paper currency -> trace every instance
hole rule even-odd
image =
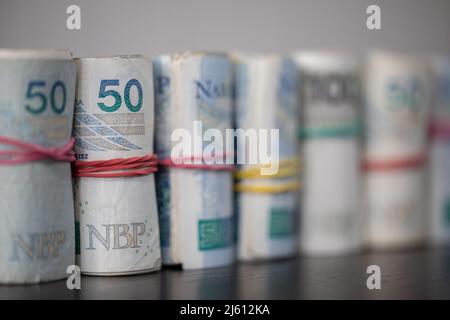
[[[377,52],[369,56],[366,67],[366,129],[365,150],[366,172],[365,177],[366,189],[367,233],[369,246],[380,248],[387,248],[414,245],[424,240],[426,227],[427,189],[425,177],[425,165],[427,130],[431,100],[431,85],[428,64],[424,59],[401,54]]]
[[[233,263],[235,259],[234,224],[232,205],[232,173],[224,171],[212,171],[197,169],[173,168],[162,168],[157,176],[159,214],[162,233],[161,241],[164,264],[181,264],[184,269],[203,268],[227,265]],[[204,131],[213,128],[219,129],[223,134],[226,128],[232,128],[232,103],[231,99],[232,69],[230,61],[225,55],[202,53],[185,53],[154,58],[155,72],[156,112],[156,149],[161,160],[172,156],[172,148],[179,142],[171,139],[173,132],[183,128],[190,138],[200,141],[200,150],[193,150],[189,155],[201,158],[203,148],[211,143],[203,140],[202,132],[194,128],[194,121],[200,121]],[[216,150],[221,150],[224,146],[221,140],[212,142]]]
[[[75,263],[74,218],[70,163],[48,160],[40,160],[16,165],[0,165],[0,225],[3,231],[0,235],[0,283],[35,283],[66,278],[66,267]],[[66,51],[0,50],[0,136],[7,137],[46,147],[61,147],[67,144],[71,136],[76,72],[70,53]],[[12,150],[10,146],[0,145],[0,150]]]
[[[77,248],[77,259],[83,274],[102,275],[114,275],[143,273],[160,269],[161,263],[159,232],[154,176],[150,174],[141,176],[110,178],[79,177],[74,180],[76,224],[79,240]],[[152,66],[148,59],[138,56],[118,56],[113,57],[77,59],[77,87],[73,134],[76,139],[75,150],[77,158],[82,161],[104,160],[142,156],[153,154],[154,110],[153,81]]]
[[[295,57],[301,71],[301,105],[303,111],[301,117],[301,142],[303,182],[301,203],[300,244],[302,252],[309,254],[338,254],[356,251],[361,245],[361,208],[360,141],[360,102],[359,67],[357,59],[344,53],[332,52],[299,52]]]
[[[431,192],[430,203],[431,209],[430,237],[433,242],[440,243],[450,243],[450,57],[434,57],[432,60],[434,83],[435,87],[434,92],[435,95],[433,109],[431,115],[431,160],[430,164]]]
[[[257,164],[247,163],[239,166],[237,188],[242,190],[237,193],[238,227],[238,258],[244,260],[284,257],[292,255],[296,252],[299,190],[299,156],[298,133],[299,108],[298,99],[298,68],[290,58],[273,55],[248,55],[236,54],[235,58],[236,64],[236,128],[246,130],[266,130],[275,129],[279,130],[279,140],[274,147],[279,154],[277,160],[280,164],[277,174],[261,176],[259,171],[254,174],[250,174],[252,169],[264,165],[259,158]],[[237,152],[246,152],[248,140],[238,139]],[[281,175],[282,171],[286,172],[286,166],[282,166],[286,161],[290,162],[288,175]],[[298,186],[293,188],[281,188],[289,185]],[[250,186],[250,188],[239,188],[242,186]]]

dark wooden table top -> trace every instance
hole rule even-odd
[[[232,267],[202,270],[184,271],[172,269],[166,269],[158,273],[134,276],[114,277],[102,277],[82,276],[81,290],[68,290],[65,280],[38,285],[16,286],[0,285],[0,299],[450,299],[450,247],[436,247],[398,252],[365,252],[361,254],[335,257],[302,257],[268,262],[242,263]],[[381,290],[369,290],[366,285],[367,276],[366,267],[373,264],[381,267]]]

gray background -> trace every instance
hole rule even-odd
[[[362,53],[371,48],[386,48],[396,50],[441,53],[450,53],[450,0],[264,0],[105,0],[0,0],[0,47],[27,48],[68,48],[77,56],[140,53],[149,55],[184,50],[237,50],[271,52],[279,52],[311,48],[349,49]],[[382,30],[372,31],[366,29],[366,9],[369,4],[380,4],[382,15]],[[71,4],[80,5],[82,12],[82,30],[66,30],[66,7]]]

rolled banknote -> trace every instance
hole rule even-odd
[[[121,171],[110,167],[114,173],[108,177],[97,177],[88,173],[74,178],[75,207],[77,234],[77,260],[83,274],[102,275],[116,275],[144,273],[161,269],[161,259],[157,210],[154,176],[144,169],[127,171],[122,164]],[[119,159],[129,159],[135,169],[137,159],[153,154],[154,114],[153,77],[152,66],[148,59],[140,56],[117,56],[111,57],[76,59],[77,73],[77,84],[73,134],[75,138],[75,153],[81,167],[85,163],[96,165],[91,161],[100,161],[111,160],[122,163]]]
[[[0,50],[0,225],[3,230],[0,234],[0,283],[35,283],[65,278],[67,266],[75,264],[74,217],[70,164],[70,151],[71,147],[68,143],[71,136],[76,73],[75,66],[68,51],[46,50],[42,51],[30,50]]]
[[[432,58],[432,63],[434,83],[434,97],[433,109],[431,113],[431,158],[430,164],[431,194],[430,201],[431,209],[430,238],[433,242],[440,243],[450,243],[450,57],[437,56]]]
[[[214,160],[212,164],[220,164],[213,159],[204,159],[206,149],[214,149],[217,154],[226,155],[229,151],[233,152],[233,139],[224,140],[227,129],[232,129],[232,67],[228,58],[223,54],[189,53],[155,57],[154,62],[155,70],[156,134],[156,150],[162,163],[173,163],[169,167],[160,169],[157,176],[159,215],[161,230],[161,241],[164,264],[181,264],[184,269],[201,268],[229,265],[235,261],[234,221],[232,206],[232,173],[225,170],[209,170],[204,161]],[[214,132],[222,136],[212,140],[207,138],[207,132]],[[182,164],[194,165],[187,167]]]
[[[276,55],[252,55],[236,54],[234,58],[236,63],[236,130],[244,130],[243,134],[237,137],[237,146],[239,169],[236,174],[237,180],[238,239],[238,258],[244,260],[284,257],[292,255],[297,251],[297,231],[299,195],[299,155],[298,132],[299,123],[298,84],[299,73],[296,64],[290,58]],[[271,153],[266,159],[251,146],[266,144]],[[262,174],[260,168],[267,166],[271,162],[277,162],[277,170],[269,174]],[[261,140],[267,137],[266,141],[249,141],[253,136]],[[245,161],[239,162],[242,156],[248,157]],[[267,131],[267,135],[262,135],[260,131]],[[251,162],[251,156],[257,161]],[[273,135],[275,129],[278,133]]]
[[[367,239],[369,246],[377,248],[388,248],[414,245],[424,240],[426,228],[427,190],[425,175],[427,130],[431,100],[431,87],[429,67],[425,59],[397,53],[375,52],[368,57],[365,73],[366,101],[365,119],[366,123],[365,152],[365,195],[367,218]]]
[[[300,52],[294,56],[301,72],[301,131],[303,186],[302,191],[300,231],[300,243],[301,251],[308,254],[339,254],[352,252],[360,248],[362,239],[361,230],[361,193],[360,154],[361,106],[360,101],[359,64],[356,58],[340,52]]]

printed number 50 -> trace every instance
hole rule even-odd
[[[34,107],[29,104],[28,103],[25,107],[30,113],[35,114],[39,114],[45,111],[47,107],[47,95],[43,92],[46,85],[46,81],[29,81],[28,86],[26,94],[26,98],[30,100],[32,99],[40,101],[38,105]],[[60,114],[64,112],[65,107],[66,103],[66,89],[63,81],[56,81],[51,88],[50,93],[50,104],[51,108],[56,114]],[[62,96],[62,100],[59,105],[56,101],[56,95],[59,90]]]
[[[141,109],[142,105],[143,95],[142,87],[139,81],[135,79],[130,79],[127,83],[124,90],[124,97],[125,103],[128,109],[132,112],[137,112]],[[119,92],[115,90],[106,90],[106,86],[119,86],[119,79],[113,79],[109,80],[101,80],[100,85],[98,98],[104,98],[110,96],[114,98],[114,103],[109,106],[102,102],[97,102],[100,109],[106,112],[113,112],[117,111],[120,107],[122,102],[122,98]],[[135,86],[138,92],[138,101],[136,105],[133,105],[130,99],[130,91],[132,86]]]

